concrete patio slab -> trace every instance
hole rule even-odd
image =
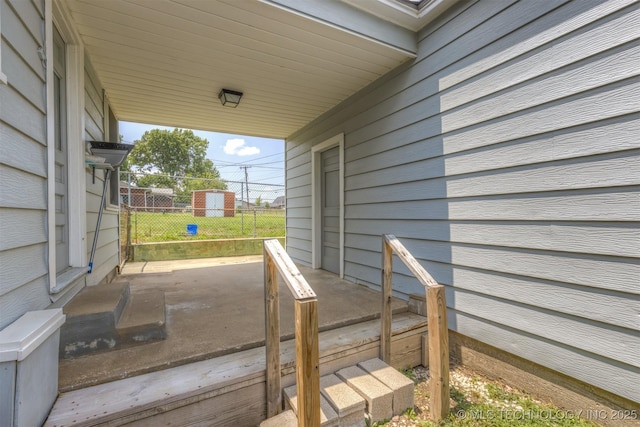
[[[137,263],[127,264],[117,280],[129,282],[132,294],[155,288],[165,292],[167,339],[133,347],[120,349],[59,361],[59,387],[62,392],[181,365],[264,345],[264,301],[262,256],[244,257]],[[381,302],[379,293],[362,286],[345,281],[333,274],[305,267],[298,267],[318,296],[319,327],[322,331],[379,317]],[[293,300],[285,284],[280,279],[280,299],[281,333],[284,339],[294,338]],[[394,299],[394,312],[406,311],[408,305],[403,301]]]

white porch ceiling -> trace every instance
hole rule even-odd
[[[295,10],[283,0],[66,0],[66,4],[82,40],[87,54],[118,118],[127,121],[277,138],[285,138],[354,93],[413,56],[410,43],[416,37],[413,32],[342,2],[331,0],[305,1],[305,10]],[[223,108],[216,96],[221,88],[243,91],[244,95],[237,109]],[[339,19],[329,20],[333,13]],[[353,20],[344,13],[353,13]]]

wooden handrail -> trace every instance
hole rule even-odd
[[[282,409],[281,367],[280,362],[280,326],[278,272],[283,279],[294,297],[295,315],[296,363],[297,400],[298,404],[298,426],[320,427],[319,351],[317,297],[277,239],[263,241],[265,298],[266,358],[266,378],[267,418],[277,415]]]
[[[380,358],[390,365],[391,359],[391,336],[392,314],[391,302],[392,294],[392,264],[394,252],[398,257],[418,279],[425,288],[428,325],[429,364],[430,382],[430,403],[431,411],[434,421],[438,422],[448,416],[449,410],[449,357],[448,334],[445,290],[418,262],[394,235],[382,235],[382,301],[380,351]]]

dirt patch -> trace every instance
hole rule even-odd
[[[585,418],[585,414],[574,411],[556,408],[549,402],[542,402],[533,398],[524,391],[515,389],[499,381],[491,380],[478,373],[459,365],[452,365],[450,373],[450,416],[440,425],[455,426],[509,426],[516,425],[539,426],[600,426],[596,422]],[[367,423],[372,427],[378,426],[401,427],[417,426],[421,427],[434,426],[430,421],[429,400],[429,370],[420,366],[402,372],[415,382],[414,407],[403,414],[385,422]]]

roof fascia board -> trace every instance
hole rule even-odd
[[[373,41],[400,51],[412,57],[416,57],[417,47],[417,36],[415,32],[370,14],[337,0],[259,0],[262,2],[330,26]]]
[[[429,23],[434,20],[441,15],[459,1],[457,0],[433,0],[421,8],[418,13],[418,18],[421,24],[421,29],[425,27]]]
[[[388,21],[407,29],[418,32],[448,9],[454,4],[461,0],[430,0],[421,3],[419,9],[413,6],[397,0],[342,0],[343,2],[372,15]]]

